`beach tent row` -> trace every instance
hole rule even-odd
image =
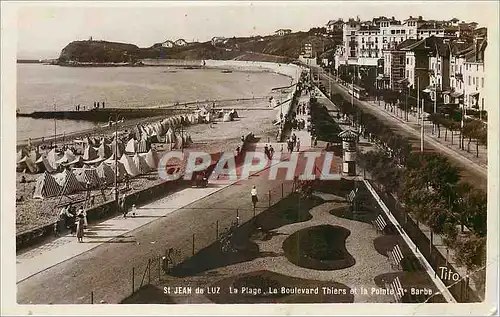
[[[62,195],[67,195],[87,189],[92,189],[101,188],[102,186],[114,184],[115,180],[115,160],[108,159],[104,161],[96,168],[76,168],[64,170],[63,172],[52,175],[46,171],[37,179],[33,198],[44,198]],[[133,157],[123,154],[119,161],[117,161],[116,169],[117,181],[123,180],[126,175],[133,177],[146,173],[157,168],[158,162],[158,156],[155,151],[151,150],[147,153],[141,154],[136,153]]]

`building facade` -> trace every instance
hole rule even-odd
[[[292,30],[290,29],[280,29],[276,31],[275,30],[275,35],[279,36],[283,36],[289,34],[291,34]]]

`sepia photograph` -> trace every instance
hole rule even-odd
[[[10,313],[63,312],[63,306],[90,309],[93,314],[114,312],[148,314],[153,306],[164,314],[180,313],[181,307],[189,307],[194,314],[214,314],[229,306],[241,315],[243,304],[247,313],[291,314],[300,307],[322,314],[375,313],[373,307],[358,304],[384,304],[384,312],[472,313],[493,314],[498,308],[498,3],[493,1],[237,2],[6,2],[2,2],[2,278],[2,293],[9,292]],[[287,304],[342,304],[342,310],[329,306]]]

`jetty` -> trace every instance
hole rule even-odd
[[[265,97],[226,99],[208,100],[169,104],[150,107],[130,108],[121,107],[105,108],[94,108],[87,110],[82,110],[40,111],[36,111],[28,113],[17,112],[16,117],[28,117],[36,119],[55,119],[80,120],[96,122],[108,122],[113,119],[118,115],[124,119],[134,119],[170,115],[181,114],[192,111],[200,106],[216,103],[215,110],[235,109],[236,110],[263,110],[267,108],[258,108],[244,106],[245,102],[250,101],[263,100],[269,97]]]

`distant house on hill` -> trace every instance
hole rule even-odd
[[[341,31],[343,28],[344,23],[343,19],[340,18],[336,20],[330,20],[326,25],[327,31],[331,33],[335,32],[336,31]]]
[[[213,37],[211,40],[212,45],[215,46],[223,44],[227,41],[226,40],[224,37]]]
[[[174,42],[170,40],[166,40],[165,42],[161,43],[161,46],[166,48],[170,48],[174,47]]]
[[[177,46],[184,46],[188,44],[186,40],[182,39],[179,39],[177,40],[173,43]]]
[[[282,36],[286,35],[291,33],[293,31],[290,29],[280,29],[276,31],[275,30],[275,35]]]

